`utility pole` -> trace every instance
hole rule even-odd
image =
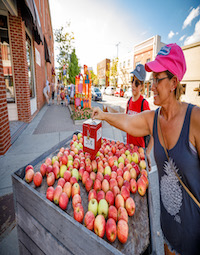
[[[116,45],[117,49],[117,59],[118,57],[118,47],[120,43],[119,41]]]

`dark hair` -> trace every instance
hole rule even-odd
[[[177,86],[175,90],[175,96],[178,101],[180,101],[180,98],[183,90],[182,86],[178,80]],[[173,75],[170,71],[166,70],[168,71],[165,71],[166,75],[167,75],[169,80],[173,78],[174,77],[174,73]]]

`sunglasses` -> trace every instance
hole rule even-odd
[[[138,81],[140,80],[135,80],[135,85],[137,88],[140,84],[141,86],[141,82]],[[132,83],[134,82],[134,78],[133,76]]]

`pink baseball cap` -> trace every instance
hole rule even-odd
[[[181,47],[174,43],[175,44],[170,44],[163,46],[159,52],[158,53],[154,61],[149,62],[145,64],[145,70],[148,72],[162,72],[167,70],[171,72],[173,74],[178,77],[179,81],[181,81],[186,71],[186,64],[184,55],[182,50]]]

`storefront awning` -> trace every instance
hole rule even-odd
[[[34,35],[34,39],[39,45],[41,41],[43,45],[43,35],[40,21],[39,16],[34,0],[24,0],[25,6],[22,6],[22,17],[26,24],[29,28],[33,29]],[[27,10],[27,8],[30,14],[31,15],[28,15]],[[31,16],[32,21],[30,24],[30,17]]]
[[[46,40],[45,35],[44,38],[44,46],[45,58],[46,62],[52,63],[51,62],[50,53]]]

